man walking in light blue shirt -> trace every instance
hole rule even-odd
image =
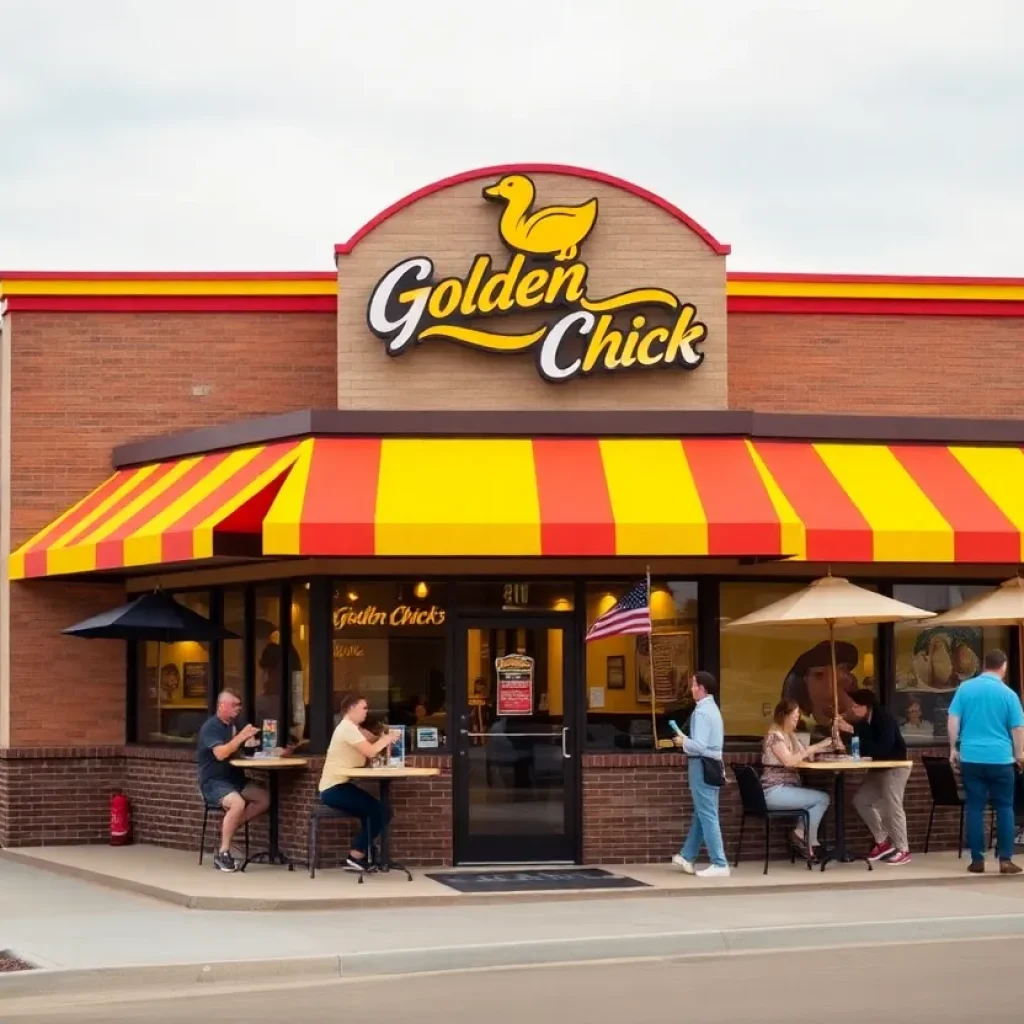
[[[1017,765],[1024,761],[1024,714],[1019,697],[1005,683],[1007,657],[1001,650],[986,653],[983,674],[961,683],[949,708],[948,723],[951,763],[959,763],[965,794],[968,843],[971,853],[970,873],[983,873],[985,852],[983,821],[985,804],[990,801],[996,814],[998,855],[1001,874],[1017,874],[1024,870],[1012,862],[1014,847],[1014,794]]]
[[[691,693],[696,705],[690,720],[690,737],[676,737],[675,742],[688,756],[688,780],[694,807],[694,813],[688,836],[681,851],[672,858],[672,862],[688,874],[696,874],[700,877],[727,877],[730,872],[724,849],[719,820],[719,805],[720,785],[713,785],[704,780],[706,769],[702,757],[717,762],[718,775],[724,780],[722,760],[724,741],[724,727],[721,714],[715,700],[718,690],[717,680],[711,673],[700,671],[691,679]],[[694,866],[703,845],[707,847],[711,865],[697,872]]]

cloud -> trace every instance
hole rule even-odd
[[[772,4],[732,0],[728,4],[593,0],[345,4],[297,0],[291,9],[268,0],[176,0],[175,4],[0,0],[6,47],[0,74],[0,267],[71,269],[330,269],[332,246],[384,206],[429,181],[475,166],[520,160],[581,164],[620,175],[661,193],[733,245],[732,268],[744,269],[1024,275],[1024,195],[1018,180],[1024,161],[1024,8],[1008,0]]]

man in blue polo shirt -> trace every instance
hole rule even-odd
[[[1001,650],[986,653],[983,674],[960,685],[949,708],[948,723],[951,763],[959,762],[965,794],[968,843],[971,853],[970,873],[983,873],[985,850],[983,819],[985,804],[991,801],[997,820],[997,845],[1001,874],[1016,874],[1024,870],[1012,862],[1014,846],[1014,790],[1017,765],[1024,762],[1024,714],[1019,697],[1005,684],[1007,657]]]

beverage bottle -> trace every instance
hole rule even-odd
[[[854,736],[851,741],[851,755],[854,760],[860,760],[860,741],[858,736]]]

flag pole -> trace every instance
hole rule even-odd
[[[647,602],[649,627],[648,634],[648,650],[652,729],[653,748],[656,752],[659,748],[659,743],[657,731],[656,702],[656,693],[653,651],[653,616],[651,612],[651,582],[650,567],[646,567],[646,575]]]

